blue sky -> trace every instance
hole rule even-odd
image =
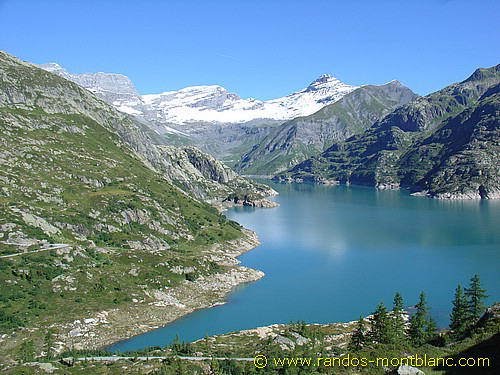
[[[285,95],[306,85],[320,74],[327,72],[350,84],[379,84],[398,79],[420,94],[427,94],[455,81],[463,80],[477,67],[491,66],[500,62],[500,1],[296,1],[292,0],[204,1],[94,1],[0,0],[0,49],[32,62],[58,62],[72,72],[106,71],[123,73],[131,78],[141,93],[153,93],[200,84],[219,84],[243,97],[271,98]]]

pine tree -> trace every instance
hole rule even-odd
[[[411,341],[417,346],[419,346],[425,343],[428,337],[427,336],[426,329],[428,322],[428,310],[425,295],[422,291],[419,297],[419,301],[416,307],[416,312],[411,316],[410,321],[410,327],[409,332]]]
[[[404,316],[404,303],[401,295],[398,291],[394,297],[393,303],[392,318],[392,338],[393,342],[398,343],[403,342],[406,338],[406,330]]]
[[[450,329],[458,336],[462,336],[466,331],[470,323],[470,318],[468,310],[468,302],[464,293],[463,289],[460,284],[456,287],[453,303],[453,308],[450,317]]]
[[[390,342],[390,322],[386,307],[382,302],[377,307],[371,319],[371,337],[373,341],[380,343],[385,344]]]
[[[437,333],[437,327],[436,323],[432,317],[429,317],[429,320],[428,318],[425,331],[426,337],[426,342],[435,338]]]
[[[361,349],[365,345],[366,341],[366,336],[363,318],[360,315],[355,331],[354,331],[349,344],[349,350],[353,351],[357,351]]]
[[[487,298],[486,291],[485,289],[482,289],[480,280],[479,275],[476,274],[471,278],[469,288],[465,289],[465,294],[468,300],[468,305],[471,322],[470,320],[471,325],[476,322],[480,318],[483,313],[485,309],[484,303],[484,299]]]
[[[402,296],[399,292],[396,292],[396,293],[393,300],[393,311],[403,311],[404,309],[404,304]]]

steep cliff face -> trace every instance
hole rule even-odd
[[[327,106],[309,116],[296,118],[272,129],[269,135],[242,157],[235,168],[242,173],[271,175],[287,169],[314,155],[323,151],[334,142],[343,140],[355,134],[361,133],[373,123],[399,106],[407,103],[417,96],[412,91],[395,80],[385,85],[379,86],[363,86],[351,92],[335,103]]]
[[[139,113],[138,108],[142,107],[142,99],[131,80],[128,77],[121,74],[99,72],[99,73],[72,74],[56,63],[40,64],[38,66],[45,70],[58,75],[68,80],[75,82],[80,86],[92,92],[102,99],[118,108],[120,111],[131,114],[135,114]]]
[[[228,206],[230,202],[236,203],[240,200],[246,198],[250,202],[266,202],[269,207],[275,206],[270,202],[266,200],[266,197],[273,196],[277,194],[274,190],[265,185],[243,178],[215,158],[207,154],[192,146],[182,147],[165,146],[163,145],[158,147],[161,154],[161,158],[164,162],[162,170],[171,181],[174,181],[177,186],[199,198],[204,199],[217,206]]]
[[[349,183],[376,186],[380,188],[397,188],[401,186],[423,194],[445,198],[493,198],[497,196],[498,186],[498,169],[494,161],[499,156],[498,143],[499,116],[496,107],[498,100],[497,89],[500,78],[500,65],[487,69],[479,69],[465,81],[451,85],[437,92],[415,100],[397,109],[373,125],[363,133],[334,144],[320,155],[304,161],[287,172],[277,176],[277,180],[290,180],[335,183]]]
[[[209,201],[222,201],[227,198],[229,194],[242,192],[234,190],[235,187],[248,189],[245,193],[261,198],[273,193],[273,191],[234,174],[225,186],[223,180],[210,180],[210,174],[197,173],[195,168],[186,168],[186,163],[182,166],[165,157],[169,154],[158,147],[166,143],[165,138],[153,130],[144,121],[119,111],[80,86],[63,78],[27,63],[23,63],[5,53],[1,53],[2,73],[2,89],[0,93],[0,103],[28,107],[40,107],[47,113],[80,114],[97,122],[118,135],[121,141],[131,149],[148,165],[155,170],[166,175],[172,183],[180,187],[197,198]],[[210,167],[217,170],[227,169],[220,162],[198,151],[197,157],[214,164]],[[195,172],[191,176],[188,172]],[[185,184],[186,179],[191,182]],[[196,160],[194,155],[191,160]]]

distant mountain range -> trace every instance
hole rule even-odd
[[[447,198],[497,198],[499,188],[498,169],[494,160],[498,160],[498,113],[495,107],[498,97],[494,89],[499,82],[498,67],[479,69],[466,80],[424,97],[419,97],[399,82],[393,81],[381,86],[367,85],[357,87],[346,84],[329,75],[323,75],[303,89],[281,98],[265,101],[254,99],[243,99],[219,86],[195,86],[159,94],[139,95],[130,80],[123,75],[103,73],[71,74],[56,64],[46,64],[43,68],[69,79],[90,90],[123,112],[134,115],[168,144],[177,145],[196,145],[241,173],[249,175],[274,176],[280,181],[305,181],[327,183],[348,183],[375,186],[379,188],[407,188],[415,193]]]
[[[312,82],[305,88],[280,98],[264,101],[251,98],[243,99],[218,85],[197,86],[187,87],[177,91],[170,91],[158,94],[140,95],[129,78],[121,74],[101,73],[72,74],[56,63],[38,65],[42,68],[66,78],[93,92],[121,111],[135,116],[143,120],[153,130],[167,139],[168,144],[181,145],[195,145],[208,152],[244,173],[271,174],[287,169],[292,163],[302,161],[316,152],[322,151],[325,147],[305,141],[307,151],[296,152],[297,147],[285,152],[291,156],[284,156],[278,164],[273,155],[263,157],[271,159],[256,163],[252,161],[253,155],[246,155],[251,152],[255,153],[256,145],[260,144],[265,137],[275,137],[275,127],[286,121],[311,115],[321,109],[338,101],[359,88],[344,83],[328,74],[323,74]],[[313,138],[323,137],[325,145],[338,138],[332,138],[328,135],[316,134]],[[321,133],[325,126],[313,132]],[[268,165],[260,171],[256,170],[265,164]],[[348,130],[346,134],[352,134],[356,131]],[[299,131],[298,144],[302,144]],[[246,159],[241,160],[244,154]]]
[[[500,65],[485,69],[478,69],[468,78],[429,95],[415,99],[376,122],[364,132],[332,145],[319,155],[304,161],[274,178],[283,181],[308,181],[334,184],[345,183],[374,186],[381,188],[407,188],[415,193],[441,198],[500,198]]]
[[[328,74],[324,74],[312,82],[305,88],[284,97],[265,101],[252,98],[244,99],[220,86],[214,85],[191,86],[175,91],[169,91],[158,94],[139,95],[129,78],[123,75],[110,73],[71,74],[56,63],[41,64],[40,67],[68,79],[97,94],[122,111],[131,114],[140,116],[151,122],[180,125],[199,122],[220,123],[240,123],[256,120],[288,120],[296,117],[309,115],[329,104],[333,103],[358,87],[344,83]]]
[[[296,118],[273,128],[269,134],[259,143],[254,146],[250,151],[243,155],[235,167],[240,172],[249,174],[272,175],[287,169],[324,150],[334,142],[343,140],[366,129],[373,123],[399,106],[407,103],[418,96],[397,81],[393,81],[387,84],[379,86],[369,85],[363,86],[347,94],[337,101],[324,107],[312,115]]]

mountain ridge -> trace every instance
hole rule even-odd
[[[192,122],[239,123],[262,119],[279,120],[286,120],[299,116],[311,114],[322,107],[339,99],[345,94],[358,87],[348,85],[328,74],[321,75],[304,88],[282,97],[268,100],[260,100],[253,98],[243,98],[219,85],[201,85],[189,86],[176,90],[167,91],[156,94],[139,94],[128,77],[120,74],[110,73],[94,73],[72,74],[56,63],[39,64],[42,68],[71,80],[96,93],[101,94],[104,99],[124,112],[144,117],[147,121],[169,123],[180,125]],[[127,87],[126,96],[116,97],[104,94],[102,87],[108,84],[107,78],[116,80]],[[120,94],[118,91],[112,94]]]
[[[348,183],[386,188],[404,187],[415,193],[441,198],[500,198],[499,171],[494,158],[500,158],[499,137],[498,84],[500,80],[500,64],[492,67],[478,69],[462,82],[452,84],[434,93],[418,98],[395,110],[374,124],[364,132],[334,144],[318,156],[304,161],[286,172],[276,176],[276,180],[287,180],[329,183]],[[426,148],[427,155],[411,158],[411,151],[417,149],[424,150],[425,139],[435,136],[433,148]],[[467,140],[465,132],[455,132],[451,125],[467,127],[474,136]],[[426,181],[422,179],[425,175],[447,171],[446,176],[436,177]],[[462,150],[456,150],[450,146],[461,143]],[[454,137],[453,142],[446,140],[449,133]],[[471,120],[471,116],[475,116],[476,121]],[[441,129],[448,129],[444,134]],[[463,178],[457,180],[456,175]]]
[[[291,167],[310,157],[323,151],[334,142],[345,139],[366,129],[374,122],[399,106],[405,104],[416,97],[414,93],[399,82],[394,80],[386,84],[378,86],[374,85],[361,86],[334,103],[328,105],[311,115],[292,119],[274,128],[262,141],[241,157],[235,168],[238,172],[253,174],[275,174]]]
[[[92,74],[72,75],[56,64],[46,64],[41,66],[68,78],[89,89],[120,110],[144,120],[146,125],[172,145],[195,145],[231,166],[246,174],[273,174],[322,150],[337,138],[325,140],[325,144],[318,147],[315,141],[313,147],[307,145],[297,152],[299,156],[291,158],[276,168],[270,166],[263,171],[246,170],[246,163],[239,160],[250,153],[267,137],[271,137],[275,132],[275,128],[284,122],[311,115],[325,107],[334,103],[361,87],[370,87],[374,85],[353,86],[347,85],[329,74],[322,74],[304,88],[283,97],[264,101],[251,98],[243,99],[219,85],[198,85],[156,94],[139,95],[127,77],[118,75],[124,82],[118,86],[127,86],[126,94],[111,93],[93,85],[97,79],[106,79],[106,74],[98,73]],[[394,85],[397,81],[392,80],[385,85]],[[100,86],[109,86],[109,81]],[[116,76],[110,72],[110,77]]]

